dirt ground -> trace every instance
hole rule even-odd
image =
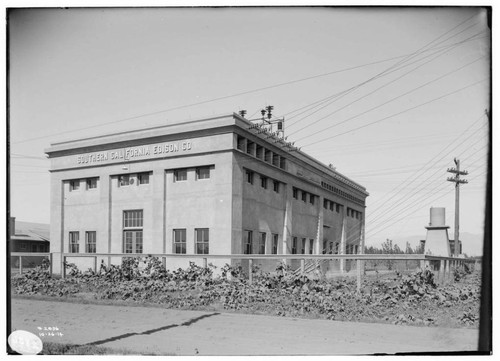
[[[283,318],[270,316],[178,310],[149,307],[116,306],[47,301],[13,298],[11,305],[11,320],[12,330],[26,330],[38,335],[44,327],[57,327],[62,336],[56,334],[41,336],[42,341],[83,345],[88,344],[103,346],[115,349],[126,349],[138,354],[187,355],[326,355],[419,352],[475,351],[477,348],[479,330],[404,326],[369,323],[355,323],[321,320]]]

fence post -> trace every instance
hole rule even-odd
[[[61,273],[63,280],[66,276],[66,256],[62,256],[62,271]]]
[[[300,263],[301,271],[301,275],[304,276],[305,272],[305,259],[301,259]]]
[[[253,259],[249,259],[249,284],[252,284],[253,282]]]
[[[94,271],[96,275],[98,272],[98,263],[97,256],[94,256]]]
[[[206,268],[207,268],[207,258],[203,258],[203,267]]]
[[[53,254],[51,253],[49,253],[49,267],[50,275],[54,274],[53,273]]]
[[[361,261],[360,259],[356,259],[357,275],[357,293],[360,293],[361,289]]]
[[[445,260],[445,278],[446,282],[444,283],[449,283],[450,279],[450,262],[449,260]]]
[[[162,257],[161,260],[162,258],[162,264],[165,269],[166,269],[166,257]]]
[[[19,274],[22,274],[22,256],[19,256]]]
[[[445,282],[445,262],[444,260],[440,260],[439,276],[439,280],[441,284],[444,284]]]

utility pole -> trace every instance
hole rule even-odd
[[[454,157],[454,161],[456,165],[456,169],[454,168],[448,168],[447,172],[455,174],[455,177],[448,177],[446,181],[455,182],[455,219],[454,242],[454,254],[457,258],[459,254],[459,188],[460,184],[465,184],[469,181],[462,179],[460,179],[460,175],[466,175],[469,173],[466,171],[460,171],[460,160],[455,158]]]

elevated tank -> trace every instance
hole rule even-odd
[[[446,226],[445,225],[445,208],[443,207],[431,207],[430,210],[430,222],[429,226],[434,227]]]

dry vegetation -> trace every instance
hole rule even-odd
[[[411,325],[453,327],[479,327],[480,281],[479,274],[471,269],[454,270],[455,282],[445,285],[436,285],[432,272],[427,270],[404,274],[396,272],[389,275],[364,278],[361,293],[356,292],[356,281],[350,278],[324,279],[313,279],[303,276],[296,276],[282,263],[273,274],[265,273],[256,269],[251,285],[240,267],[225,266],[218,276],[214,276],[214,265],[204,268],[191,264],[189,268],[171,272],[165,269],[156,257],[125,259],[121,266],[101,267],[100,272],[87,271],[82,273],[74,265],[68,264],[68,277],[64,279],[52,277],[48,272],[48,263],[20,275],[13,276],[11,284],[13,295],[40,295],[74,300],[115,301],[139,304],[154,304],[168,308],[245,312],[292,317],[319,318],[346,321],[378,322]]]

